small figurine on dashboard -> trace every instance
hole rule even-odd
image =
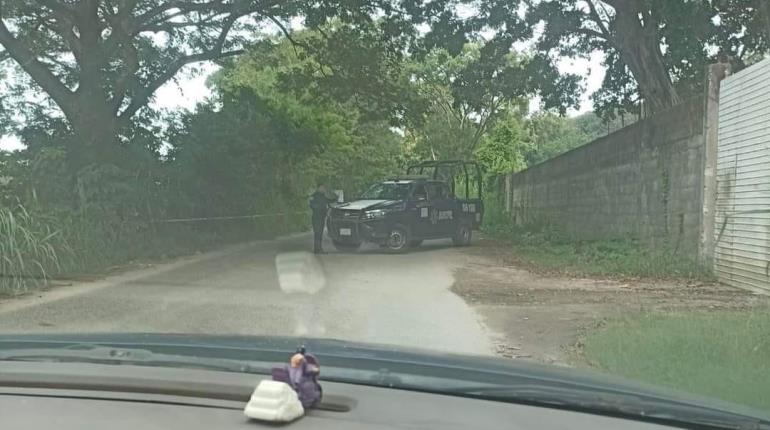
[[[298,348],[295,354],[291,356],[289,364],[281,366],[277,366],[272,369],[272,376],[273,380],[283,382],[292,387],[297,393],[299,399],[305,409],[311,408],[316,406],[320,403],[322,396],[322,390],[318,380],[320,373],[320,366],[316,357],[312,354],[307,353],[304,345]]]

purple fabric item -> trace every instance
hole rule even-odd
[[[274,367],[271,372],[273,380],[288,383],[297,393],[300,401],[305,409],[311,408],[317,405],[320,401],[322,397],[322,390],[318,380],[318,376],[320,372],[320,367],[316,358],[311,354],[304,354],[305,359],[299,367],[293,368],[288,364],[278,367]]]

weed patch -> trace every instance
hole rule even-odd
[[[584,241],[572,239],[558,229],[546,223],[535,224],[524,227],[514,226],[505,212],[493,201],[488,210],[483,229],[488,235],[508,241],[514,254],[523,262],[543,270],[569,274],[620,277],[664,279],[689,279],[705,281],[714,280],[711,272],[694,260],[680,252],[677,248],[665,243],[653,248],[646,245],[635,239]]]
[[[578,362],[610,373],[695,394],[703,395],[753,407],[762,410],[770,410],[770,386],[767,382],[770,373],[770,315],[765,308],[743,313],[697,312],[674,314],[652,313],[621,320],[611,321],[587,334],[577,357]]]

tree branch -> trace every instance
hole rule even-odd
[[[502,104],[502,100],[493,98],[490,104],[486,118],[482,115],[478,126],[473,138],[471,147],[471,151],[475,150],[475,149],[486,131],[489,124],[497,115],[499,108]]]
[[[108,11],[104,12],[106,21],[112,26],[114,36],[122,47],[122,55],[124,62],[122,71],[116,80],[113,92],[113,98],[111,102],[113,114],[117,114],[118,111],[125,98],[129,81],[132,79],[139,68],[139,63],[138,54],[130,35],[126,32],[123,23],[126,15],[124,11],[120,10],[116,15]],[[104,59],[109,58],[107,54]]]
[[[287,40],[291,43],[295,56],[299,58],[299,54],[297,50],[298,46],[308,51],[312,51],[311,47],[306,43],[295,40],[287,27],[276,18],[270,15],[262,14],[262,16],[266,17],[276,25]],[[325,79],[329,77],[324,69],[324,65],[319,60],[317,70]],[[324,37],[328,39],[321,29],[317,28]],[[333,66],[326,64],[333,72],[334,70]]]
[[[146,105],[156,90],[171,79],[178,73],[180,69],[186,65],[198,62],[207,61],[243,54],[244,50],[240,49],[231,51],[224,52],[212,50],[202,53],[185,56],[173,62],[166,70],[166,71],[157,77],[134,96],[129,105],[119,116],[120,122],[126,122],[140,109]]]
[[[585,0],[589,8],[589,13],[592,19],[598,26],[605,39],[609,41],[611,39],[611,35],[606,24],[599,14],[595,4],[594,5],[594,0]]]
[[[157,16],[174,9],[179,9],[182,14],[198,11],[208,11],[212,10],[216,7],[224,7],[223,0],[214,0],[204,3],[192,3],[188,0],[177,0],[175,1],[169,1],[164,4],[159,5],[151,9],[133,20],[136,25],[134,27],[140,27],[148,23]]]
[[[224,21],[222,28],[214,46],[210,49],[204,52],[181,57],[175,61],[162,73],[131,98],[131,101],[125,110],[119,114],[119,120],[124,123],[133,116],[136,112],[147,104],[155,91],[175,76],[185,65],[204,61],[208,61],[231,56],[242,54],[245,50],[234,50],[223,52],[228,35],[237,20],[243,16],[246,12],[237,12],[234,8],[230,14]],[[124,98],[120,98],[120,100],[116,100],[115,108],[118,109]],[[222,1],[213,1],[206,4],[222,4]],[[189,26],[195,26],[195,23],[188,23]]]
[[[38,0],[38,3],[40,3],[57,14],[66,16],[69,20],[74,20],[75,16],[74,10],[66,6],[55,0]]]
[[[66,113],[71,110],[71,104],[73,100],[73,92],[68,89],[48,68],[39,61],[31,50],[23,41],[17,40],[9,30],[0,15],[0,45],[4,46],[8,56],[14,59],[33,79],[45,92],[49,94],[59,107]]]
[[[199,29],[206,27],[216,27],[220,24],[215,21],[202,21],[194,23],[186,22],[165,22],[153,24],[149,24],[135,30],[134,34],[145,32],[158,33],[172,33],[176,30],[192,27],[196,27]]]
[[[291,33],[286,26],[273,16],[267,15],[263,15],[271,21],[278,27],[289,42],[295,47],[295,55],[296,53],[296,46],[299,46],[308,50],[309,46],[305,43],[301,43],[297,41],[293,38]]]
[[[606,35],[599,31],[594,30],[587,28],[577,28],[576,32],[584,35],[589,36],[595,37],[603,40],[607,40],[607,39]]]
[[[68,44],[77,62],[82,61],[83,48],[80,40],[74,32],[74,23],[68,19],[57,16],[55,19],[56,24],[59,30],[59,33]]]
[[[240,16],[235,14],[231,14],[225,21],[219,36],[215,45],[211,51],[213,52],[217,52],[221,55],[228,35],[233,26]]]

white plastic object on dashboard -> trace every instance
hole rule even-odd
[[[251,396],[250,400],[244,409],[244,414],[250,418],[264,421],[277,422],[287,422],[295,420],[304,414],[304,409],[298,398],[297,393],[287,384],[283,382],[268,380],[262,380],[258,385]]]

